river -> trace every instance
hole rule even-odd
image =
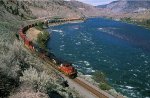
[[[48,29],[51,33],[51,37],[49,41],[47,46],[57,57],[62,58],[73,63],[73,64],[77,69],[85,74],[89,75],[98,70],[102,71],[107,75],[109,83],[119,92],[131,98],[150,98],[150,30],[144,28],[139,26],[134,25],[108,19],[100,18],[92,18],[85,21],[86,22],[78,23],[73,23],[67,24],[51,27]]]

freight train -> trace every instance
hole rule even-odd
[[[69,77],[69,78],[73,78],[77,77],[77,70],[73,67],[71,63],[68,63],[65,61],[57,58],[54,54],[47,51],[41,48],[36,44],[34,43],[26,37],[26,32],[28,29],[39,25],[39,23],[36,23],[20,28],[18,32],[19,36],[19,40],[21,37],[21,39],[26,47],[32,51],[38,53],[39,56],[43,59],[47,59],[53,63],[53,67],[64,74],[65,75]],[[74,20],[68,19],[64,19],[66,20],[60,19],[62,20],[52,20],[47,22],[49,23],[60,22],[69,21],[78,20],[76,19],[72,19]],[[44,22],[40,22],[43,24],[44,24]]]

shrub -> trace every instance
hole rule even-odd
[[[11,44],[3,44],[3,48],[4,46],[6,50],[7,48],[7,51],[3,51],[0,57],[1,58],[0,60],[0,64],[1,64],[0,68],[4,75],[5,74],[7,76],[11,77],[16,78],[18,77],[18,73],[22,70],[20,68],[20,64],[21,60],[23,63],[26,57],[26,55],[24,51],[22,50],[19,42],[15,41],[13,45]]]
[[[20,74],[19,74],[21,71],[20,65],[20,61],[23,60],[24,62],[25,56],[26,56],[22,50],[19,42],[15,41],[14,44],[4,43],[1,42],[0,44],[1,48],[0,47],[1,52],[0,59],[0,97],[3,97],[1,98],[8,96],[12,90],[13,90],[17,87],[19,86],[19,78]]]
[[[111,88],[107,83],[101,82],[100,81],[99,87],[103,90],[110,90]]]
[[[104,73],[100,71],[96,71],[93,75],[93,79],[97,82],[101,82],[100,81],[102,82],[106,82],[106,77]]]
[[[32,67],[30,67],[30,68],[26,70],[23,72],[23,76],[21,78],[20,76],[20,81],[24,83],[33,87],[33,89],[38,90],[42,92],[52,91],[55,87],[56,88],[55,84],[52,79],[51,79],[49,75],[46,74],[46,72],[40,72],[38,73],[36,69]]]
[[[133,20],[129,17],[124,17],[126,18],[121,18],[121,21],[130,22]]]
[[[43,29],[43,23],[42,22],[38,22],[38,26],[36,26],[37,29],[42,31]]]
[[[37,42],[40,47],[44,49],[45,49],[47,44],[47,40],[49,39],[49,33],[45,31],[42,32],[38,34]]]
[[[104,73],[100,71],[96,71],[93,75],[93,79],[98,83],[99,83],[99,88],[103,90],[110,90],[111,88],[112,87],[108,85],[106,77]]]
[[[23,76],[21,77],[20,78],[20,82],[25,85],[27,86],[25,87],[33,87],[31,88],[37,92],[38,91],[39,91],[43,93],[47,93],[49,96],[53,96],[54,97],[53,95],[60,96],[65,96],[63,97],[65,98],[70,98],[72,96],[71,91],[70,92],[69,88],[65,88],[60,85],[56,83],[57,82],[53,80],[52,76],[48,75],[47,73],[43,71],[44,72],[38,72],[35,68],[31,67],[30,68],[26,70],[23,72]],[[62,97],[60,97],[60,98],[64,98]],[[69,95],[70,97],[68,97]]]
[[[9,98],[49,98],[47,94],[39,92],[34,92],[33,90],[27,91],[29,90],[25,91],[20,91],[13,95],[9,96]]]

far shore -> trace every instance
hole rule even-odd
[[[110,19],[115,21],[119,21],[125,23],[132,24],[137,26],[144,27],[146,29],[150,30],[150,26],[148,26],[138,22],[139,21],[135,21],[132,19],[128,22],[129,21],[124,21],[120,19],[122,18],[115,19],[117,18],[103,16],[98,16],[96,17],[88,17],[91,18],[99,18]],[[87,17],[87,19],[88,19],[88,18]]]

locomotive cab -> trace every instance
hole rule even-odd
[[[62,64],[58,67],[61,72],[63,72],[63,73],[71,78],[75,78],[77,76],[77,72],[75,68],[70,64]]]

